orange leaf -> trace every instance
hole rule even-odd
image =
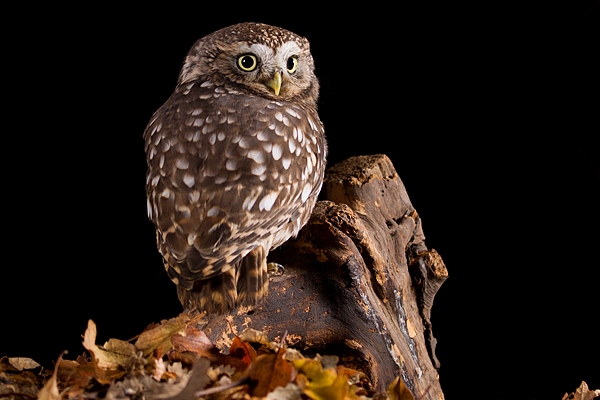
[[[233,340],[229,350],[230,355],[239,359],[247,365],[251,365],[252,361],[256,359],[257,355],[256,351],[249,343],[242,340],[236,335]]]
[[[185,335],[175,334],[171,339],[174,349],[179,352],[191,351],[199,354],[211,349],[214,348],[214,345],[203,331],[198,329],[191,325],[188,325],[185,329]]]
[[[297,372],[293,365],[284,358],[285,352],[285,348],[280,348],[277,354],[264,354],[258,355],[248,368],[244,375],[252,381],[249,392],[250,396],[263,397],[278,387],[284,387],[295,379]]]

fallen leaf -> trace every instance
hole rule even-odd
[[[252,381],[249,392],[250,396],[263,397],[274,390],[278,387],[284,387],[295,380],[297,372],[293,365],[285,359],[286,349],[281,347],[276,354],[264,354],[258,355],[245,372],[244,376],[248,378]]]
[[[275,343],[268,340],[268,336],[264,332],[256,330],[251,328],[246,328],[240,335],[240,339],[247,342],[251,342],[260,344],[264,345],[268,347]],[[276,347],[280,347],[279,346],[275,344]]]
[[[179,334],[184,335],[186,327],[192,318],[189,314],[183,313],[176,317],[162,322],[158,325],[141,333],[135,343],[135,347],[139,350],[143,352],[143,356],[147,357],[153,353],[156,353],[154,357],[159,358],[165,354],[173,347],[171,339],[175,334]]]
[[[275,388],[272,392],[268,393],[266,397],[267,400],[302,400],[302,393],[298,386],[292,383],[291,383],[284,387],[279,387]]]
[[[58,368],[57,376],[59,381],[68,388],[67,392],[71,398],[77,398],[84,393],[85,389],[96,375],[96,368],[93,361],[81,360],[82,362],[60,359],[57,364]]]
[[[205,358],[198,358],[194,364],[187,384],[183,390],[175,396],[170,398],[172,400],[186,400],[195,398],[195,393],[200,390],[205,388],[210,381],[208,377],[207,372],[210,366],[210,361]]]
[[[43,387],[40,390],[37,396],[38,400],[60,400],[61,396],[58,390],[57,376],[58,366],[58,362],[55,366],[53,374]],[[62,358],[62,353],[59,358],[59,363]]]
[[[138,352],[137,348],[132,344],[126,341],[121,340],[117,339],[111,338],[103,346],[104,350],[114,353],[130,357],[136,357]]]
[[[9,364],[19,371],[21,371],[25,369],[34,369],[40,367],[41,365],[32,359],[28,358],[17,357],[15,358],[8,358],[8,360]]]
[[[181,352],[189,351],[197,353],[201,353],[207,350],[215,347],[214,345],[203,331],[196,328],[192,325],[187,325],[185,329],[184,335],[178,334],[173,335],[172,342],[174,350]]]
[[[398,377],[388,385],[386,392],[389,400],[414,400],[414,397],[412,393],[406,386],[402,380]]]
[[[229,349],[229,355],[237,358],[247,365],[250,365],[257,356],[256,350],[247,342],[241,339],[236,335],[233,340],[231,345]]]
[[[40,373],[29,370],[18,371],[9,361],[8,357],[0,357],[0,398],[8,396],[12,393],[17,393],[22,395],[21,398],[35,398],[43,386],[45,381]]]
[[[164,373],[168,372],[167,371],[163,358],[158,358],[160,359],[154,359],[155,368],[152,377],[157,381],[161,381]]]
[[[343,399],[349,399],[353,400],[362,398],[356,393],[365,391],[363,388],[350,383],[350,377],[354,379],[356,374],[360,378],[360,372],[335,366],[335,358],[326,357],[324,358],[320,356],[314,359],[308,359],[294,360],[293,364],[296,368],[298,372],[295,382],[305,395],[314,400]],[[324,369],[320,359],[324,359],[329,367]]]
[[[600,390],[594,390],[590,391],[586,382],[582,381],[580,387],[576,389],[575,393],[569,394],[565,393],[562,400],[591,400],[600,397]]]
[[[96,364],[100,369],[107,370],[115,370],[122,366],[127,366],[130,362],[131,356],[112,352],[98,347],[95,343],[97,332],[95,323],[91,320],[88,321],[88,326],[84,334],[83,346],[92,354],[96,362]]]
[[[343,375],[337,375],[330,384],[324,384],[327,380],[327,379],[317,382],[310,382],[306,387],[303,392],[309,397],[316,400],[345,399],[349,396],[349,386],[347,377]],[[332,371],[328,369],[324,371]]]

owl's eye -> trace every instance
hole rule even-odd
[[[287,63],[287,70],[290,74],[295,72],[298,66],[298,58],[295,56],[291,56],[293,57],[288,58]]]
[[[242,70],[248,72],[255,70],[258,64],[256,56],[255,56],[251,54],[245,54],[240,56],[239,56],[237,60],[238,67]]]

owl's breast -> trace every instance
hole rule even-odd
[[[193,235],[196,249],[214,249],[216,245],[239,237],[251,242],[267,240],[269,245],[280,243],[296,233],[305,222],[321,187],[325,167],[326,147],[322,125],[314,107],[284,101],[278,102],[215,86],[206,82],[188,84],[179,88],[155,115],[146,131],[149,169],[148,182],[149,192],[154,193],[154,213],[163,217],[165,227],[173,223]],[[271,237],[270,232],[281,232]],[[183,242],[190,243],[189,235]]]

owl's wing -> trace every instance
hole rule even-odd
[[[272,102],[259,97],[250,97],[237,92],[195,83],[179,88],[165,105],[154,116],[145,133],[149,166],[147,185],[149,201],[149,215],[157,227],[157,238],[161,253],[180,269],[178,273],[187,280],[205,279],[222,273],[237,265],[246,254],[258,246],[263,246],[267,251],[295,235],[306,222],[320,189],[325,167],[325,146],[322,126],[314,109],[298,104]]]

